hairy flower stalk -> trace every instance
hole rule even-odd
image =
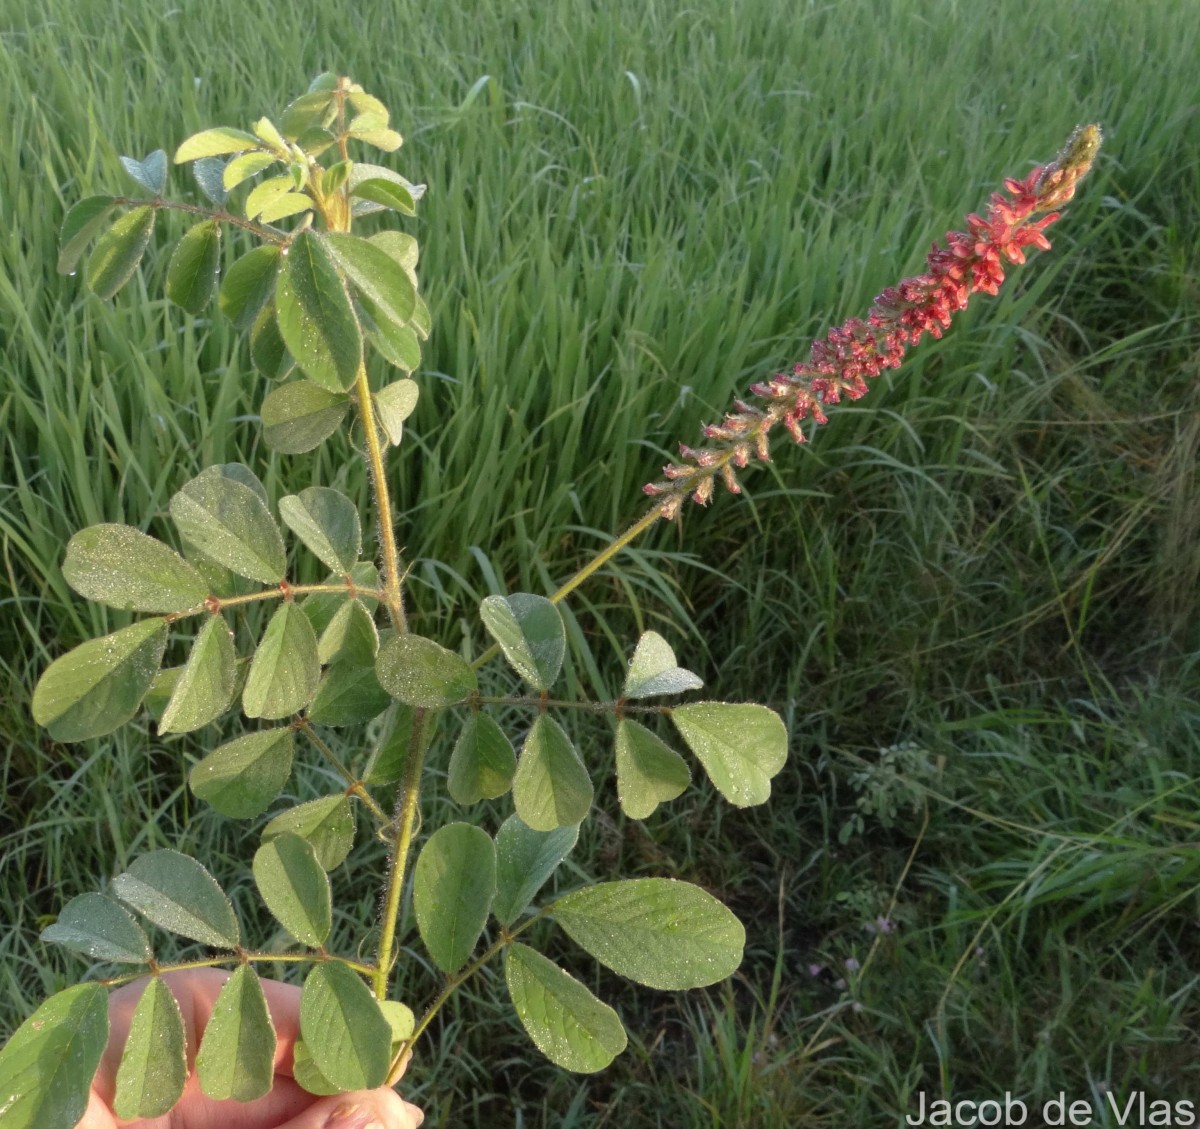
[[[1043,231],[1060,217],[1054,209],[1070,200],[1080,179],[1089,171],[1102,141],[1098,125],[1078,127],[1052,163],[1034,169],[1024,180],[1006,179],[1006,193],[993,193],[986,216],[968,215],[967,231],[948,232],[945,248],[934,242],[925,272],[886,289],[877,297],[866,319],[852,318],[813,342],[807,361],[750,388],[754,402],[738,400],[720,424],[705,425],[703,433],[709,444],[699,449],[680,444],[681,462],[664,466],[665,481],[645,485],[644,492],[662,499],[656,513],[665,518],[675,518],[687,497],[702,505],[710,501],[718,475],[733,494],[741,492],[735,470],[746,467],[752,457],[769,462],[769,432],[781,424],[798,444],[806,441],[802,426],[809,418],[819,425],[827,421],[826,409],[844,399],[857,400],[868,392],[868,380],[900,365],[907,351],[927,333],[939,339],[957,311],[965,309],[973,293],[996,294],[1005,277],[1004,262],[1024,263],[1026,247],[1051,248]]]

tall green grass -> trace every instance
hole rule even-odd
[[[574,664],[611,683],[638,628],[662,629],[720,696],[768,701],[788,715],[793,756],[765,813],[724,809],[703,789],[645,824],[597,818],[574,860],[581,873],[677,873],[721,893],[751,926],[745,971],[729,988],[679,999],[626,991],[582,962],[574,968],[620,1007],[636,1039],[608,1073],[581,1081],[540,1065],[504,1012],[502,986],[485,979],[446,1016],[412,1079],[435,1124],[739,1126],[896,1124],[921,1089],[933,1097],[1148,1089],[1177,1100],[1194,1082],[1198,711],[1200,164],[1193,76],[1200,31],[1172,0],[780,3],[587,3],[325,6],[50,1],[0,7],[0,109],[9,142],[0,171],[0,764],[1,1029],[82,970],[35,939],[43,919],[143,849],[181,842],[235,882],[243,834],[192,802],[182,782],[199,740],[159,741],[144,727],[86,746],[52,746],[28,721],[28,691],[53,655],[118,621],[71,595],[57,569],[69,534],[90,522],[159,520],[173,491],[206,462],[242,459],[274,490],[295,470],[365,497],[365,480],[344,444],[292,463],[264,451],[254,417],[264,392],[226,325],[166,308],[161,257],[111,306],[54,274],[56,229],[69,202],[122,183],[116,155],[167,147],[204,124],[242,124],[285,103],[319,69],[346,71],[388,101],[407,137],[398,168],[431,187],[415,223],[434,320],[418,413],[393,471],[420,630],[477,637],[476,601],[495,588],[548,590],[641,510],[640,484],[750,382],[804,354],[808,339],[920,264],[929,243],[1009,176],[1051,155],[1077,121],[1100,120],[1109,137],[1099,166],[1037,260],[822,431],[745,479],[748,498],[721,497],[618,559],[573,602]],[[372,910],[367,886],[343,890],[342,938]],[[414,995],[432,983],[414,964]]]

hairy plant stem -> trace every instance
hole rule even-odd
[[[393,827],[394,837],[381,913],[381,929],[372,980],[376,998],[385,999],[408,859],[419,811],[420,785],[428,739],[428,710],[416,709],[414,715],[407,759],[394,811]]]
[[[408,1039],[403,1041],[390,1066],[386,1081],[386,1085],[394,1085],[398,1079],[406,1060],[417,1040],[430,1024],[433,1018],[454,992],[477,973],[495,956],[502,951],[514,940],[550,912],[551,907],[545,907],[515,928],[502,930],[499,938],[495,941],[478,957],[448,979],[442,989],[427,1008]]]
[[[408,633],[401,588],[401,572],[394,530],[390,497],[387,485],[383,454],[365,364],[359,365],[355,388],[364,435],[377,519],[377,534],[384,565],[384,598],[393,626],[399,635]]]

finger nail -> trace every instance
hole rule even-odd
[[[373,1110],[356,1103],[337,1107],[325,1121],[325,1129],[384,1129],[383,1123],[375,1118]]]

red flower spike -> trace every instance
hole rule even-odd
[[[1043,231],[1060,217],[1056,209],[1071,199],[1080,180],[1089,172],[1102,141],[1097,125],[1078,127],[1053,163],[1035,168],[1023,179],[1005,179],[1005,193],[992,193],[985,217],[972,213],[966,217],[967,232],[947,232],[944,248],[934,243],[927,258],[927,271],[881,291],[865,319],[851,318],[811,344],[808,360],[794,365],[792,372],[752,385],[749,393],[763,402],[761,407],[739,400],[720,424],[705,425],[702,435],[712,445],[698,449],[680,444],[681,465],[668,465],[663,472],[667,481],[644,486],[646,494],[664,497],[659,513],[668,518],[676,517],[686,496],[703,505],[711,498],[717,473],[733,494],[741,490],[730,464],[746,467],[751,451],[762,461],[770,461],[768,433],[780,423],[798,443],[806,441],[801,425],[809,417],[819,426],[828,421],[823,408],[863,397],[869,389],[865,378],[899,367],[908,348],[917,345],[925,333],[938,339],[974,293],[996,294],[1006,278],[1002,263],[1024,264],[1026,248],[1051,249]]]

